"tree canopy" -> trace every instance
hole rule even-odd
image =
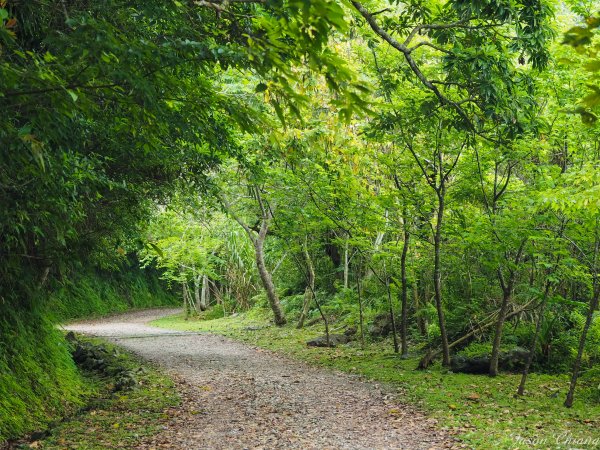
[[[90,266],[116,271],[131,257],[158,271],[191,312],[214,308],[225,314],[268,306],[277,325],[322,321],[326,326],[358,327],[362,343],[369,340],[367,324],[389,319],[396,352],[419,352],[423,369],[439,358],[448,367],[452,356],[478,346],[489,359],[489,375],[497,376],[502,353],[514,346],[525,347],[530,356],[523,371],[523,386],[529,369],[572,374],[564,405],[571,407],[580,373],[597,373],[600,362],[600,131],[598,127],[600,22],[595,2],[531,0],[517,2],[506,0],[367,0],[221,0],[41,1],[1,0],[0,5],[0,206],[0,303],[24,310],[46,300],[58,281]]]

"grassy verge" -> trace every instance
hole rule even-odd
[[[56,322],[63,322],[75,319],[84,318],[88,319],[132,310],[159,307],[178,306],[180,302],[178,298],[166,290],[159,280],[157,275],[135,267],[130,267],[122,271],[114,272],[107,272],[96,270],[88,270],[72,275],[72,278],[66,278],[60,282],[56,282],[55,290],[49,295],[47,312],[51,313]]]
[[[342,346],[334,349],[308,348],[305,344],[306,340],[322,334],[322,330],[315,327],[299,330],[290,325],[280,328],[270,326],[264,316],[254,313],[213,320],[186,320],[180,315],[153,321],[154,326],[182,330],[206,331],[224,335],[268,349],[278,351],[308,362],[363,375],[370,379],[388,383],[399,389],[402,401],[414,404],[439,421],[440,425],[454,430],[463,441],[478,449],[585,449],[600,448],[600,404],[592,398],[598,385],[598,380],[583,380],[574,408],[567,409],[562,406],[568,382],[567,376],[531,374],[525,397],[514,396],[520,375],[503,374],[493,379],[483,376],[450,373],[437,365],[426,371],[414,371],[418,358],[400,359],[393,353],[389,342],[370,343],[365,350],[355,346]]]
[[[41,308],[26,308],[18,309],[0,299],[0,449],[5,441],[37,430],[44,429],[53,421],[69,415],[80,408],[87,389],[71,357],[67,343],[61,333],[57,330]]]
[[[84,372],[84,379],[92,398],[83,412],[61,423],[51,430],[49,438],[26,445],[30,447],[48,449],[87,449],[132,448],[145,437],[156,434],[168,418],[168,409],[177,406],[180,400],[172,381],[158,370],[141,362],[134,356],[101,340],[85,338],[85,340],[106,349],[111,367],[121,373],[126,372],[132,374],[136,384],[128,389],[116,390],[115,385],[122,381],[121,375],[108,375],[96,372]]]

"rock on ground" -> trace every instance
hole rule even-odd
[[[140,444],[137,448],[204,449],[432,449],[451,448],[457,445],[448,434],[436,428],[435,422],[409,406],[400,404],[382,386],[360,380],[355,376],[310,366],[268,351],[252,347],[217,335],[176,332],[147,326],[147,322],[174,312],[167,310],[149,310],[69,325],[66,329],[104,337],[160,366],[175,379],[183,399],[181,407],[169,411],[170,420],[161,433]]]

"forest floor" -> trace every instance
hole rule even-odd
[[[159,432],[128,447],[146,449],[154,448],[269,449],[428,449],[461,448],[465,445],[457,441],[449,430],[442,430],[435,419],[429,418],[414,407],[399,402],[397,394],[388,385],[362,381],[359,376],[313,366],[270,351],[214,334],[184,332],[150,327],[147,323],[173,312],[162,310],[150,310],[72,324],[66,329],[106,339],[157,365],[173,378],[182,399],[179,406],[168,410]]]
[[[331,348],[306,347],[307,340],[323,335],[323,326],[321,322],[299,330],[291,323],[283,327],[273,327],[269,312],[256,309],[246,313],[208,320],[214,312],[203,313],[202,317],[185,320],[182,314],[153,321],[151,325],[165,328],[219,334],[317,366],[331,368],[385,386],[396,394],[402,403],[412,405],[396,407],[388,405],[381,411],[387,415],[386,421],[395,420],[411,429],[414,423],[430,423],[432,419],[437,421],[437,428],[460,439],[462,444],[474,449],[515,450],[545,449],[585,450],[600,449],[600,389],[598,378],[585,374],[581,377],[573,408],[564,408],[563,403],[569,381],[568,374],[531,373],[524,396],[515,395],[521,374],[503,373],[493,379],[487,376],[452,373],[437,363],[425,371],[415,370],[420,357],[413,347],[409,358],[403,359],[393,352],[391,339],[367,341],[364,349],[356,342]],[[426,412],[429,421],[423,422],[423,414],[413,413],[415,409]],[[357,413],[365,406],[357,404],[353,407]],[[316,383],[309,383],[308,390],[313,389]],[[375,441],[370,448],[380,448]],[[412,448],[409,442],[402,448]],[[339,333],[334,324],[332,332]]]

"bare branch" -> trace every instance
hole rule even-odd
[[[253,243],[256,239],[252,229],[239,217],[232,206],[227,200],[224,195],[220,194],[216,197],[226,211],[244,230]]]
[[[403,54],[406,61],[413,72],[425,87],[432,91],[442,105],[448,105],[452,107],[465,122],[469,129],[475,129],[466,112],[456,103],[442,94],[435,84],[428,80],[422,72],[411,55],[412,50],[392,37],[388,32],[381,28],[371,13],[358,1],[352,0],[351,2],[354,7],[363,17],[367,22],[373,31],[386,42],[394,48]],[[429,25],[429,27],[433,26],[434,24]],[[426,25],[422,25],[424,28]]]
[[[418,43],[412,47],[408,48],[409,52],[413,52],[420,47],[425,46],[431,47],[432,48],[438,51],[442,52],[446,54],[452,54],[452,52],[448,50],[438,46],[430,42],[426,41],[423,41]]]

